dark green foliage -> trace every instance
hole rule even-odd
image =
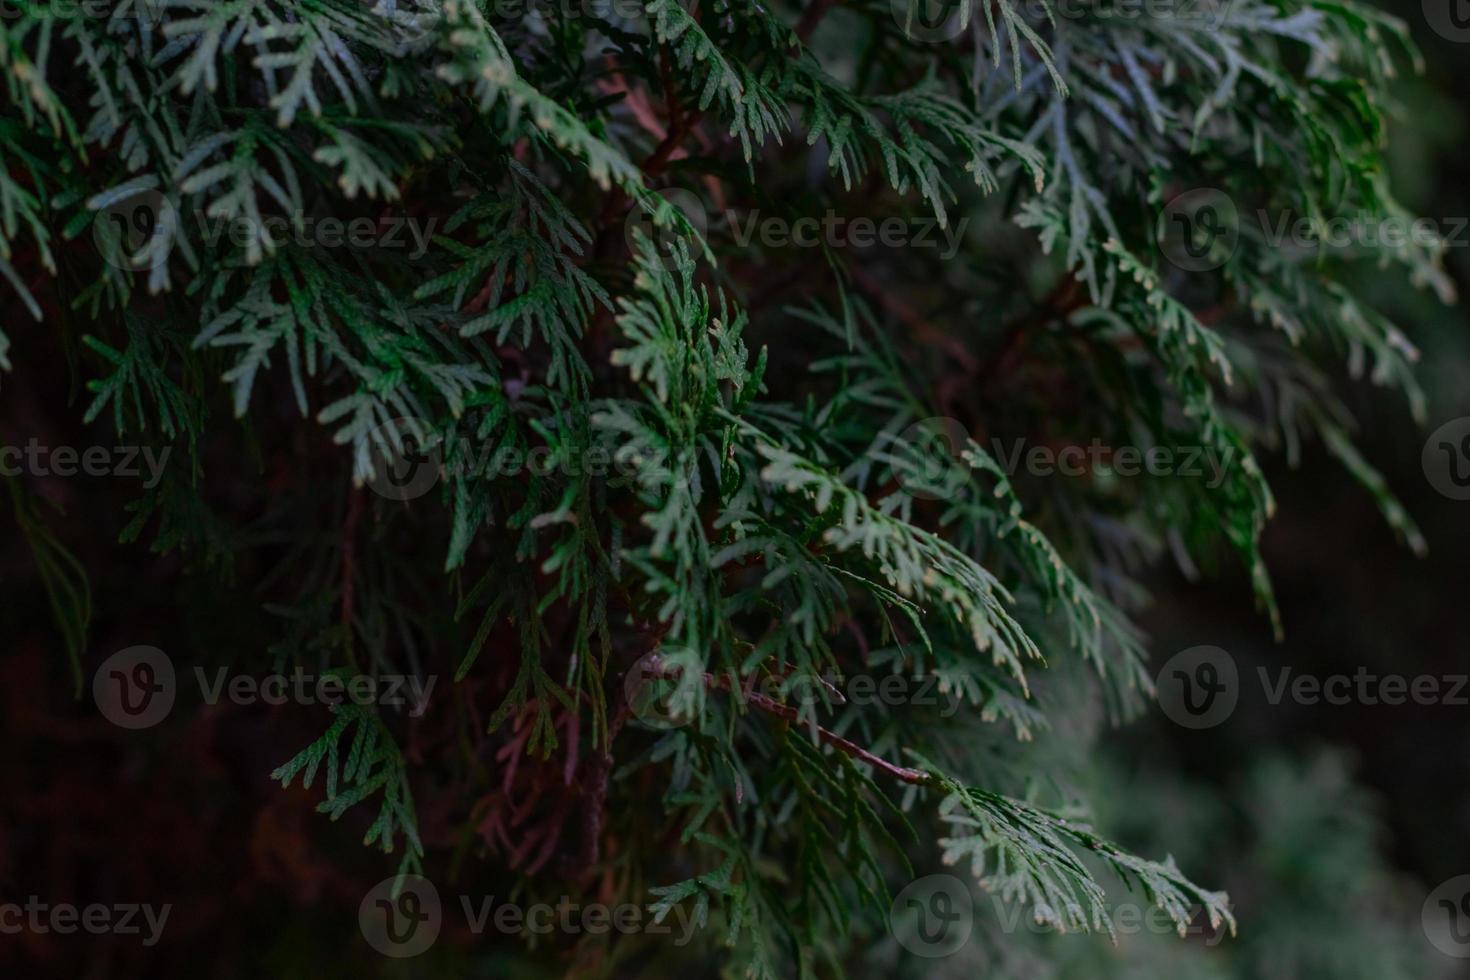
[[[1244,224],[1237,249],[1212,272],[1183,274],[1157,250],[1158,214],[1178,191],[1212,186],[1250,213],[1395,215],[1379,161],[1387,80],[1410,57],[1400,24],[1354,3],[1240,0],[1208,27],[1185,17],[1051,18],[1003,1],[980,5],[960,38],[936,45],[909,38],[886,4],[648,3],[636,19],[597,6],[510,16],[472,0],[123,1],[105,18],[58,6],[0,22],[6,114],[0,124],[0,276],[40,327],[10,316],[0,327],[0,368],[9,369],[6,334],[56,329],[90,373],[87,420],[179,448],[182,464],[137,504],[128,531],[215,569],[254,548],[278,559],[265,588],[285,611],[279,657],[328,669],[453,675],[432,709],[457,719],[435,758],[399,750],[411,721],[356,704],[320,720],[327,733],[272,775],[285,785],[326,772],[323,812],[375,811],[365,842],[432,867],[414,811],[419,767],[459,840],[477,839],[533,893],[606,873],[624,900],[692,905],[706,953],[751,978],[829,975],[885,923],[891,892],[911,863],[960,862],[999,895],[1066,929],[1110,931],[1108,887],[1119,877],[1185,929],[1200,908],[1215,929],[1234,924],[1226,895],[1191,883],[1190,867],[1135,857],[1093,834],[1076,787],[1026,743],[1065,717],[1065,684],[1116,722],[1143,711],[1152,693],[1143,640],[1130,618],[1145,600],[1140,571],[1171,554],[1187,569],[1234,554],[1275,617],[1259,538],[1275,504],[1255,455],[1321,438],[1412,544],[1418,532],[1350,440],[1352,421],[1324,378],[1338,363],[1419,403],[1407,337],[1356,298],[1338,263],[1286,256]],[[730,240],[717,213],[728,204],[791,216],[834,210],[977,229],[947,265],[921,248],[858,257],[829,246],[796,256]],[[1041,479],[1002,465],[992,439],[1199,449],[1231,462],[1217,483],[1176,477]],[[50,541],[28,496],[11,488],[75,661],[88,616],[85,578]],[[953,719],[910,705],[838,706],[822,680],[862,674],[930,678],[961,707]],[[319,217],[433,222],[420,255],[386,243],[330,247],[307,231]],[[441,477],[430,496],[404,505],[365,489],[408,444],[436,454]],[[683,725],[653,732],[630,715],[622,681],[654,652]],[[1436,249],[1380,246],[1376,258],[1447,294]],[[914,429],[939,416],[958,418],[964,439],[941,470]],[[558,462],[605,452],[609,467],[504,471],[494,460],[535,450]],[[537,815],[502,832],[527,839],[505,850],[485,825],[514,803]],[[143,201],[155,222],[140,243],[112,218]],[[681,213],[658,190],[695,190],[711,221]],[[205,436],[237,448],[205,465]],[[593,812],[578,840],[566,814]]]

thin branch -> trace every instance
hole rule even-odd
[[[926,772],[892,764],[855,743],[820,726],[816,726],[816,732],[820,740],[861,761],[901,781],[914,785],[927,785],[933,778]],[[799,721],[797,708],[786,705],[758,692],[744,692],[743,696],[748,703],[768,713],[794,723]],[[706,675],[708,684],[710,675]]]
[[[915,785],[928,785],[933,777],[927,772],[893,764],[851,741],[820,726],[816,726],[816,733],[820,741],[903,782]],[[706,689],[719,690],[735,695],[742,702],[790,723],[801,724],[798,710],[758,692],[742,688],[738,693],[731,688],[728,678],[715,676],[706,672],[703,676]],[[680,675],[678,670],[664,671],[656,658],[650,658],[643,668],[645,677],[675,679]]]

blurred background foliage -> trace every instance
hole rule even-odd
[[[1359,293],[1410,331],[1421,352],[1419,376],[1428,397],[1428,423],[1417,427],[1405,404],[1343,377],[1336,380],[1362,426],[1359,442],[1425,533],[1430,553],[1419,559],[1395,540],[1366,493],[1346,479],[1320,446],[1305,447],[1296,468],[1277,456],[1264,459],[1280,507],[1263,540],[1285,622],[1286,641],[1274,643],[1268,622],[1251,612],[1249,585],[1238,571],[1191,582],[1176,574],[1159,577],[1146,627],[1154,641],[1154,664],[1196,644],[1218,645],[1233,654],[1243,678],[1241,703],[1226,725],[1197,732],[1174,727],[1157,711],[1110,742],[1118,769],[1131,774],[1137,797],[1109,796],[1119,834],[1137,845],[1152,823],[1141,815],[1159,806],[1179,815],[1166,840],[1149,841],[1228,890],[1240,911],[1240,937],[1189,960],[1101,969],[1095,959],[1067,977],[1401,978],[1470,976],[1463,962],[1441,956],[1424,940],[1419,923],[1421,905],[1434,886],[1470,870],[1470,715],[1463,706],[1270,705],[1255,678],[1259,667],[1320,676],[1355,673],[1448,676],[1470,672],[1464,628],[1470,505],[1439,495],[1425,478],[1420,458],[1428,434],[1441,424],[1470,414],[1470,320],[1463,302],[1470,290],[1470,235],[1462,231],[1445,264],[1462,298],[1454,308],[1365,263]],[[1418,0],[1394,0],[1384,6],[1408,22],[1427,59],[1426,74],[1400,78],[1398,111],[1387,150],[1393,185],[1409,212],[1450,226],[1470,215],[1470,118],[1470,45],[1445,40],[1428,28]]]
[[[1294,466],[1279,454],[1262,457],[1280,506],[1263,539],[1287,634],[1278,644],[1265,617],[1255,612],[1245,569],[1227,566],[1194,578],[1169,569],[1151,580],[1155,603],[1141,623],[1151,638],[1155,669],[1176,652],[1200,645],[1220,646],[1234,657],[1242,678],[1240,703],[1226,724],[1196,732],[1174,725],[1158,711],[1118,732],[1099,726],[1094,750],[1109,762],[1077,774],[1105,832],[1144,853],[1171,854],[1198,877],[1230,892],[1241,925],[1237,938],[1193,935],[1185,941],[1145,929],[1112,943],[1096,936],[1057,936],[997,914],[989,899],[977,895],[976,934],[957,956],[923,963],[876,951],[871,976],[1026,978],[1030,980],[1423,980],[1470,976],[1464,961],[1442,956],[1425,940],[1420,908],[1435,885],[1470,871],[1470,715],[1465,707],[1268,703],[1257,669],[1301,675],[1369,674],[1444,677],[1470,673],[1464,628],[1470,505],[1440,495],[1425,478],[1420,457],[1430,431],[1470,412],[1470,231],[1462,230],[1445,263],[1462,300],[1454,307],[1367,262],[1353,270],[1359,295],[1409,330],[1421,353],[1419,376],[1428,398],[1428,420],[1419,427],[1405,403],[1341,374],[1334,382],[1360,423],[1359,446],[1381,471],[1430,542],[1427,556],[1419,558],[1394,538],[1371,499],[1320,445],[1305,446]],[[1470,46],[1441,38],[1428,27],[1417,0],[1393,0],[1383,6],[1407,21],[1426,58],[1426,73],[1401,77],[1387,151],[1392,183],[1407,211],[1451,229],[1470,216]]]

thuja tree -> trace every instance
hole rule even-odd
[[[1413,548],[1420,536],[1351,441],[1352,420],[1328,380],[1342,368],[1420,403],[1407,336],[1357,299],[1340,263],[1271,233],[1296,218],[1401,217],[1381,169],[1387,84],[1415,59],[1400,24],[1351,1],[1125,8],[996,2],[916,10],[863,1],[533,4],[425,0],[124,0],[120,4],[21,4],[0,25],[5,102],[0,190],[0,271],[8,291],[0,367],[24,373],[21,351],[63,351],[88,381],[77,410],[88,425],[171,456],[126,507],[125,539],[207,577],[221,616],[239,615],[242,586],[270,616],[266,648],[169,653],[182,673],[211,654],[246,669],[443,679],[413,711],[378,703],[291,707],[324,733],[274,772],[383,853],[376,876],[540,899],[638,903],[698,927],[687,948],[645,933],[560,936],[580,965],[687,961],[759,978],[835,974],[927,942],[953,896],[892,901],[910,881],[948,867],[999,899],[974,911],[994,948],[1031,941],[985,924],[1009,908],[1054,930],[1111,933],[1120,901],[1155,907],[1180,934],[1234,930],[1232,900],[1164,853],[1134,854],[1095,829],[1083,776],[1098,732],[1149,709],[1154,687],[1135,616],[1147,598],[1139,576],[1161,562],[1249,577],[1265,619],[1280,628],[1258,542],[1274,504],[1256,456],[1319,439]],[[5,477],[68,653],[53,678],[82,692],[101,655],[88,642],[91,583],[25,473]],[[1366,242],[1367,256],[1447,293],[1434,241]],[[1034,959],[999,957],[994,975],[1041,976]]]

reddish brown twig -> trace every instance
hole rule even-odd
[[[893,764],[851,741],[820,726],[816,726],[816,733],[820,741],[901,781],[914,785],[926,785],[933,779],[927,772]],[[727,678],[704,673],[704,683],[707,689],[719,690],[736,695],[743,703],[751,705],[766,713],[792,723],[800,723],[799,711],[795,708],[743,686],[737,694],[731,687]],[[643,669],[647,676],[674,679],[679,676],[677,671],[666,672],[651,658]]]
[[[849,740],[817,725],[816,730],[818,738],[825,743],[833,746],[851,757],[858,759],[891,776],[904,782],[915,785],[925,785],[933,778],[926,772],[892,764]],[[744,692],[743,696],[748,703],[764,711],[793,723],[798,722],[799,716],[796,708],[786,705],[758,692]]]
[[[978,368],[978,361],[961,340],[949,334],[923,316],[918,310],[896,295],[890,287],[862,268],[854,266],[850,271],[854,280],[862,290],[881,304],[885,310],[914,332],[918,339],[942,350],[956,361],[965,372],[973,374]]]
[[[702,117],[703,111],[695,111],[684,117],[678,126],[672,125],[666,137],[643,163],[641,168],[647,177],[659,176],[671,161],[673,155],[679,148],[683,141],[693,130]]]
[[[805,44],[810,38],[828,12],[837,4],[837,0],[815,0],[804,12],[795,29],[796,36]]]

